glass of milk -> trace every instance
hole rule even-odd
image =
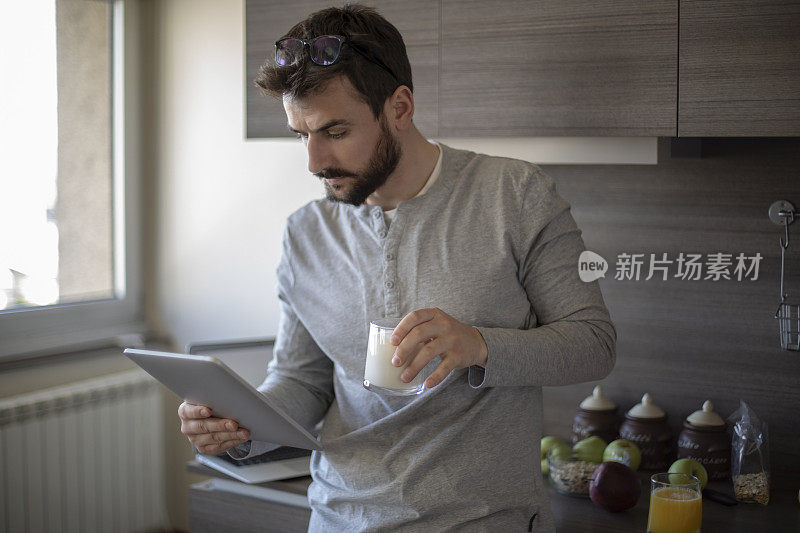
[[[424,391],[424,380],[421,372],[408,384],[400,380],[400,375],[408,365],[410,361],[406,361],[401,367],[395,367],[391,363],[396,347],[391,344],[390,337],[401,318],[385,318],[371,321],[369,334],[363,386],[369,390],[398,395],[412,395],[419,394]]]

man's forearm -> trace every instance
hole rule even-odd
[[[485,369],[472,368],[470,372],[470,383],[474,386],[558,386],[602,379],[612,370],[615,360],[615,331],[612,324],[605,320],[589,320],[576,321],[564,320],[526,330],[495,328],[479,328],[488,346],[488,358]]]
[[[271,404],[281,410],[306,429],[310,433],[327,411],[333,399],[332,391],[321,390],[312,385],[278,371],[273,371],[257,389],[267,397]]]

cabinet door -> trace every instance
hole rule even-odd
[[[680,50],[678,136],[800,136],[800,1],[738,0],[714,1],[680,0]]]
[[[313,12],[331,6],[330,2],[315,0],[298,0],[279,2],[272,0],[247,0],[246,5],[246,118],[247,138],[292,136],[286,128],[286,118],[281,101],[264,95],[253,81],[257,76],[260,66],[274,55],[274,42],[283,35],[295,24]],[[423,134],[429,136],[437,135],[438,121],[437,108],[439,44],[438,1],[408,0],[401,2],[389,0],[367,0],[359,3],[374,7],[390,22],[395,25],[403,36],[411,64],[416,108],[414,122]]]
[[[671,136],[676,135],[677,61],[677,2],[673,0],[615,0],[599,2],[595,0],[506,0],[498,3],[481,0],[442,0],[442,46],[439,109],[440,135],[457,137],[534,135]]]

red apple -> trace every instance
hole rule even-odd
[[[589,492],[592,502],[600,507],[612,512],[619,512],[635,506],[641,494],[641,485],[634,471],[626,465],[613,461],[603,463],[595,470],[589,485]]]

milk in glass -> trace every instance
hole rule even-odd
[[[396,347],[391,344],[390,339],[394,329],[401,319],[397,318],[388,318],[371,321],[368,342],[364,379],[364,387],[371,390],[403,395],[412,395],[421,393],[424,389],[422,371],[411,382],[405,383],[400,380],[400,375],[408,365],[410,361],[406,361],[402,366],[396,367],[391,363]]]

